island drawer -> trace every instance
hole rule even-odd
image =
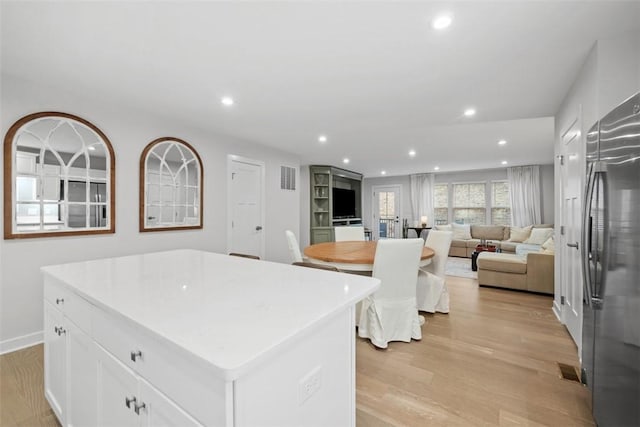
[[[164,340],[155,334],[100,309],[95,309],[93,319],[93,333],[95,341],[114,356],[163,393],[197,420],[206,425],[225,425],[226,400],[232,399],[231,390],[206,362],[183,350],[173,343]]]
[[[46,301],[59,310],[70,320],[74,322],[79,328],[86,332],[91,332],[91,304],[83,298],[79,296],[52,278],[46,278],[44,286],[44,296]]]

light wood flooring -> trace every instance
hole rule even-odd
[[[422,340],[409,343],[392,342],[386,350],[378,350],[366,340],[358,338],[356,347],[357,426],[478,426],[487,425],[510,426],[593,426],[587,390],[578,383],[561,379],[557,362],[578,366],[577,350],[566,329],[557,320],[551,309],[552,297],[499,289],[479,287],[476,280],[448,276],[447,285],[451,295],[450,314],[427,314]]]
[[[0,356],[0,426],[50,426],[55,427],[60,425],[44,396],[43,373],[43,344]]]
[[[451,314],[426,315],[427,322],[423,327],[423,340],[410,343],[393,342],[387,350],[377,350],[366,340],[357,338],[357,425],[366,427],[389,426],[475,426],[488,425],[511,426],[592,426],[587,390],[577,383],[561,379],[556,362],[578,365],[576,349],[566,330],[556,319],[551,310],[552,297],[488,288],[478,288],[476,280],[450,277],[447,282],[451,296]],[[43,386],[43,346],[37,346],[0,356],[0,426],[59,426],[44,397]]]

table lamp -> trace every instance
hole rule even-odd
[[[427,216],[421,216],[421,224],[423,228],[427,226]]]

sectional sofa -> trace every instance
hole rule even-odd
[[[470,258],[476,247],[480,243],[481,239],[485,239],[504,253],[516,254],[516,246],[525,243],[522,240],[518,241],[510,241],[512,227],[507,226],[487,225],[470,225],[469,229],[470,233],[466,236],[456,231],[458,227],[455,223],[443,226],[436,226],[436,229],[443,230],[453,231],[454,235],[449,252],[449,256],[464,257]],[[536,224],[531,228],[553,228],[553,224]]]
[[[549,294],[554,294],[554,254],[549,251],[542,250],[540,251],[532,251],[522,255],[485,252],[480,253],[477,260],[478,270],[478,281],[480,286],[484,285],[512,289]]]
[[[483,252],[479,254],[477,260],[479,285],[491,286],[550,294],[554,293],[554,259],[553,224],[540,224],[529,227],[516,227],[485,225],[464,226],[454,224],[445,226],[436,226],[437,229],[451,230],[454,234],[450,249],[449,256],[470,257],[482,239],[497,247],[501,253],[489,252]]]

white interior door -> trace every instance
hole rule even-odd
[[[402,225],[400,220],[401,214],[401,186],[374,186],[372,189],[373,235],[374,239],[387,238],[402,238]]]
[[[564,235],[560,235],[560,247],[558,248],[562,255],[561,265],[562,289],[564,304],[561,305],[563,322],[580,350],[582,331],[582,281],[580,251],[578,246],[580,241],[581,231],[582,198],[581,191],[583,164],[579,123],[577,119],[562,136],[563,148],[563,161],[561,178],[563,190],[562,203],[562,224],[564,228]]]
[[[234,156],[230,158],[229,195],[229,207],[228,242],[227,248],[229,252],[233,252],[254,255],[264,258],[264,234],[263,230],[264,224],[264,189],[263,185],[264,179],[264,163],[257,161],[242,159]]]

